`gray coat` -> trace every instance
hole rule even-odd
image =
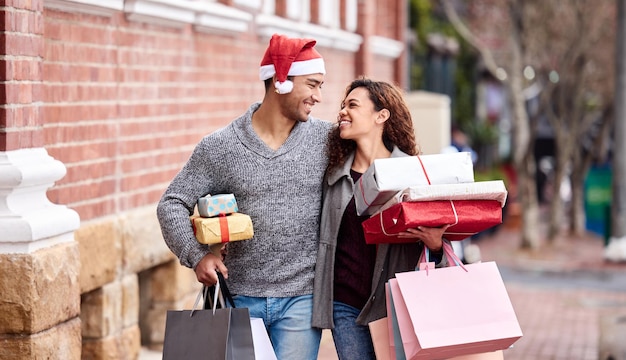
[[[312,323],[314,327],[334,329],[333,316],[333,307],[334,269],[337,237],[342,217],[349,202],[353,196],[354,184],[350,175],[350,170],[354,156],[353,152],[343,166],[332,173],[326,175],[324,183],[324,193],[320,232],[320,240],[315,273],[314,286],[313,316]],[[364,325],[386,316],[385,283],[397,273],[414,270],[419,258],[423,244],[382,244],[378,245],[371,291],[369,298],[357,319],[357,323]],[[390,157],[409,156],[395,146]]]

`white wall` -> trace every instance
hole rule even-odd
[[[420,91],[416,91],[405,94],[405,98],[411,113],[413,119],[416,135],[417,142],[421,149],[423,154],[433,154],[440,153],[442,149],[450,144],[450,132],[451,118],[450,101],[449,97],[445,95]]]

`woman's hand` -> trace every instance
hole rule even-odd
[[[440,251],[443,245],[443,240],[442,238],[444,233],[450,225],[445,225],[441,227],[427,227],[419,226],[416,228],[410,228],[405,231],[399,233],[398,236],[400,238],[413,238],[422,241],[429,249],[433,251]]]

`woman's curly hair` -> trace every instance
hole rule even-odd
[[[397,86],[381,81],[375,81],[362,77],[353,81],[346,89],[344,99],[355,89],[361,87],[366,89],[373,104],[376,111],[387,109],[390,113],[389,119],[384,123],[383,134],[383,141],[386,147],[391,151],[395,145],[404,152],[410,155],[418,155],[420,151],[416,143],[413,123],[410,112],[404,100],[402,92]],[[339,134],[339,128],[337,127],[330,132],[327,153],[329,161],[328,168],[331,171],[344,164],[348,155],[356,149],[356,143],[354,140],[342,139]]]

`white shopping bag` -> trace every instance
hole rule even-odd
[[[256,360],[277,360],[275,353],[263,321],[261,318],[250,318],[254,348],[254,351]]]

